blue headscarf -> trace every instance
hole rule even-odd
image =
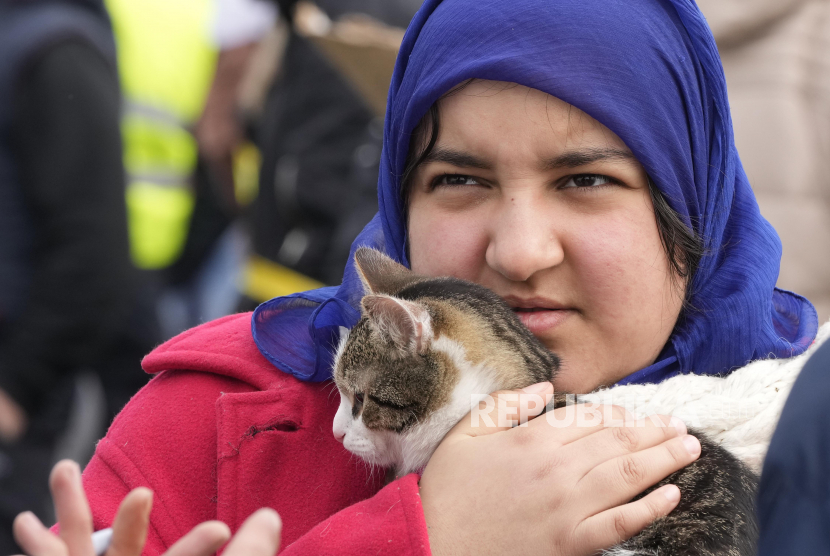
[[[691,283],[690,306],[655,364],[627,376],[622,383],[659,381],[678,373],[721,374],[758,358],[794,356],[807,349],[818,327],[816,311],[805,298],[775,288],[781,253],[779,237],[760,212],[735,148],[723,72],[712,34],[693,0],[633,0],[626,2],[592,0],[427,0],[408,28],[399,53],[389,92],[378,190],[379,212],[352,245],[376,247],[407,266],[405,216],[399,184],[407,156],[411,133],[430,106],[455,85],[472,78],[514,82],[541,90],[577,107],[615,132],[633,152],[673,209],[704,241],[706,252]],[[351,327],[359,320],[360,282],[350,261],[342,285],[274,299],[261,305],[253,315],[253,336],[262,354],[281,370],[302,380],[319,381],[331,378],[332,353],[340,326]]]

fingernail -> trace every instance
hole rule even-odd
[[[271,526],[276,528],[280,528],[282,524],[281,519],[277,512],[271,508],[267,508],[264,512],[268,516],[268,520]]]
[[[525,393],[534,394],[538,394],[546,391],[552,387],[551,383],[547,381],[531,385],[520,390]]]
[[[76,462],[69,460],[64,460],[59,463],[62,467],[62,471],[68,479],[74,479],[79,476],[80,473],[78,465]]]
[[[144,511],[152,510],[153,496],[153,492],[151,489],[144,487],[139,487],[134,490],[140,490],[142,497],[141,502],[141,506]]]
[[[18,515],[16,519],[17,525],[24,528],[31,531],[33,527],[36,527],[40,520],[30,511],[25,511]]]
[[[687,451],[690,455],[695,456],[699,454],[701,450],[700,444],[697,438],[690,435],[686,435],[682,441]]]
[[[272,540],[275,544],[280,542],[282,525],[281,519],[277,512],[269,508],[259,509],[259,513],[264,514],[264,517],[267,518],[268,533],[272,534]]]
[[[19,520],[26,522],[32,522],[33,518],[35,517],[32,511],[23,511],[18,517]]]
[[[669,424],[677,430],[680,436],[687,435],[687,429],[685,423],[680,419],[676,417],[672,416],[670,420]]]
[[[673,485],[668,485],[662,489],[664,497],[671,503],[675,503],[679,501],[681,496],[680,490],[677,486]]]

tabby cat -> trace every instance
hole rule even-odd
[[[500,297],[482,286],[455,278],[430,278],[416,275],[378,251],[362,247],[356,251],[355,262],[366,292],[361,303],[362,317],[351,331],[344,331],[334,362],[334,379],[342,397],[334,422],[334,433],[348,450],[370,463],[395,470],[400,475],[422,469],[446,433],[471,410],[471,401],[498,390],[517,389],[539,382],[552,380],[559,368],[559,359],[532,335]],[[681,502],[670,515],[659,519],[637,535],[607,551],[607,555],[632,556],[717,555],[722,556],[755,555],[757,523],[753,508],[758,478],[734,456],[693,430],[688,431],[700,440],[702,451],[698,461],[675,473],[640,495],[673,482],[681,489]],[[563,404],[564,394],[557,393],[555,405]]]

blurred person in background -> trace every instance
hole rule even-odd
[[[105,0],[113,22],[118,54],[119,70],[125,100],[122,122],[125,149],[124,158],[128,176],[127,199],[131,249],[134,262],[151,276],[158,297],[157,310],[165,338],[197,324],[233,312],[237,304],[237,277],[247,244],[240,228],[231,225],[237,213],[231,159],[242,141],[242,130],[235,113],[236,90],[258,39],[274,25],[276,7],[263,0]]]
[[[814,303],[821,323],[830,318],[830,242],[830,2],[823,0],[697,0],[717,40],[726,76],[737,145],[763,214],[778,231],[784,247],[778,286],[800,292]]]
[[[153,322],[139,296],[139,279],[129,257],[124,197],[124,178],[118,122],[120,100],[111,30],[101,0],[34,1],[0,0],[0,554],[16,550],[11,537],[11,518],[24,508],[42,511],[49,497],[45,485],[57,440],[64,431],[72,397],[74,374],[85,369],[98,370],[106,393],[109,413],[114,416],[146,379],[139,366],[140,357],[158,341]]]
[[[792,388],[769,446],[761,477],[758,498],[758,512],[761,531],[758,556],[785,556],[805,554],[830,554],[830,509],[827,494],[830,489],[830,424],[825,413],[817,408],[822,408],[830,398],[830,344],[825,343],[810,357]]]
[[[376,187],[382,140],[383,120],[331,62],[310,41],[292,29],[297,0],[277,0],[281,14],[289,30],[277,76],[267,93],[262,112],[254,126],[254,134],[262,155],[259,193],[253,208],[253,255],[247,269],[244,309],[248,310],[269,298],[340,281],[352,241],[377,211]],[[421,4],[421,0],[321,0],[315,3],[332,20],[355,14],[371,17],[387,25],[405,28]]]

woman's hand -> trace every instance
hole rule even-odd
[[[448,433],[433,455],[421,478],[420,491],[434,556],[472,554],[589,555],[612,546],[638,533],[655,519],[669,513],[681,499],[678,487],[669,484],[634,502],[628,502],[649,487],[698,458],[701,446],[679,420],[660,417],[634,423],[621,408],[580,406],[563,407],[516,428],[497,420],[511,412],[522,423],[542,412],[543,402],[531,410],[515,401],[503,403],[513,392],[495,392],[496,408],[489,416],[496,426],[485,426],[487,419],[474,420],[471,412]],[[540,396],[554,393],[549,382],[525,390]],[[620,424],[626,419],[626,426],[608,426],[609,414]]]
[[[82,487],[79,467],[73,462],[65,460],[56,464],[50,477],[50,485],[61,535],[52,534],[30,511],[19,514],[14,523],[14,534],[18,543],[29,556],[93,556],[92,533],[92,516]],[[113,537],[105,556],[140,556],[146,540],[153,492],[146,488],[137,488],[129,493],[122,502],[113,524]],[[245,521],[223,554],[227,556],[273,556],[279,547],[281,523],[276,512],[266,508],[256,512]],[[209,521],[198,525],[169,548],[164,556],[208,556],[216,552],[231,536],[227,525],[218,521]]]

